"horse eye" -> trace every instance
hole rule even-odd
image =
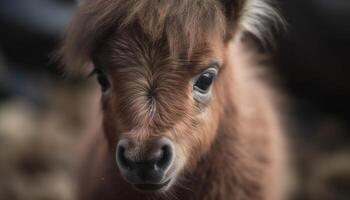
[[[96,69],[92,72],[95,74],[96,74],[98,83],[100,84],[102,92],[103,92],[107,91],[110,87],[110,83],[107,77],[104,73],[104,72],[98,69]]]
[[[208,70],[207,70],[199,76],[195,82],[194,86],[194,90],[199,92],[203,94],[209,93],[208,92],[213,81],[216,75],[216,70],[211,68]]]

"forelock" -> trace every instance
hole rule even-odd
[[[94,52],[106,37],[117,29],[120,30],[136,24],[141,27],[143,32],[149,37],[156,41],[162,37],[168,42],[169,52],[175,54],[179,51],[185,51],[188,53],[200,43],[207,42],[206,40],[213,40],[217,37],[225,37],[227,26],[235,26],[231,29],[236,29],[236,25],[241,33],[248,32],[254,35],[263,43],[268,43],[272,41],[272,36],[271,27],[276,27],[282,20],[271,4],[270,0],[142,0],[130,0],[126,1],[122,0],[86,0],[81,2],[77,13],[68,31],[63,45],[58,54],[69,69],[79,70],[84,66],[90,64]],[[229,13],[231,17],[226,16]]]
[[[118,0],[96,0],[92,1],[81,2],[80,8],[67,34],[65,42],[61,50],[65,64],[72,67],[83,66],[89,62],[94,51],[101,41],[112,31],[116,29],[122,29],[135,24],[139,25],[147,36],[155,40],[165,37],[171,52],[174,53],[180,50],[189,52],[198,44],[210,38],[221,37],[225,34],[225,19],[220,2],[216,0],[146,0],[142,1],[136,0],[130,0],[126,1]]]

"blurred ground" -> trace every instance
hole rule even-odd
[[[79,81],[72,82],[60,80],[53,81],[46,78],[44,79],[33,75],[33,79],[27,87],[40,88],[39,92],[44,94],[42,99],[37,102],[27,99],[22,96],[11,95],[2,100],[0,106],[0,199],[9,200],[37,200],[41,199],[46,200],[74,200],[76,189],[73,167],[71,164],[74,158],[74,152],[79,143],[82,134],[87,132],[95,122],[93,117],[98,114],[98,90],[92,83]]]
[[[83,133],[90,129],[98,110],[98,92],[95,81],[82,78],[67,79],[55,63],[50,61],[50,54],[57,45],[74,9],[73,0],[32,0],[29,5],[27,0],[1,0],[0,5],[0,90],[0,200],[29,200],[33,199],[66,200],[75,199],[74,175],[69,164],[73,157],[71,156]],[[350,4],[348,0],[307,0],[280,0],[282,12],[289,24],[288,35],[279,39],[279,51],[275,54],[276,71],[281,81],[281,87],[285,89],[291,103],[291,108],[288,114],[291,130],[292,154],[297,172],[297,190],[294,200],[350,200],[350,142],[349,137],[350,123],[350,77]]]

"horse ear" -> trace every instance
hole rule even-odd
[[[280,30],[284,30],[285,28],[284,21],[277,10],[276,5],[273,0],[220,0],[224,8],[228,26],[228,31],[237,33],[238,32],[240,36],[247,35],[247,34],[252,36],[258,40],[264,46],[273,44],[274,37],[274,33]]]
[[[239,14],[243,4],[244,0],[220,0],[223,7],[225,16],[229,25],[229,29],[230,28],[232,28],[231,24],[232,26],[235,20],[236,21],[238,17],[239,19]]]

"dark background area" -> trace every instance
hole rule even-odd
[[[288,23],[287,33],[277,39],[278,49],[274,54],[275,70],[291,105],[289,116],[291,127],[292,155],[295,162],[297,191],[294,199],[303,200],[350,200],[350,150],[349,146],[350,114],[350,0],[279,0],[280,11]],[[88,107],[93,104],[86,100],[92,95],[88,92],[96,85],[89,81],[78,79],[66,79],[57,64],[50,59],[53,51],[57,46],[76,6],[72,0],[0,0],[0,139],[6,139],[10,142],[1,147],[8,154],[19,157],[14,163],[22,173],[32,176],[34,172],[26,167],[23,173],[22,158],[27,158],[26,148],[32,149],[21,143],[21,139],[8,135],[14,131],[28,130],[27,124],[38,124],[39,130],[32,130],[37,138],[39,132],[63,134],[59,131],[63,126],[66,134],[79,135],[77,130],[84,131],[88,124],[87,111],[78,109],[82,104]],[[11,199],[23,199],[20,191],[25,195],[31,194],[34,200],[41,195],[40,191],[31,192],[29,187],[19,190],[16,185],[0,184],[0,196],[13,195]],[[49,169],[53,162],[44,166],[25,162],[30,168],[45,169],[47,173],[61,173]],[[73,199],[70,188],[62,186],[64,195],[55,195],[55,199]],[[46,156],[39,154],[35,158],[46,164]],[[42,130],[46,123],[54,123],[57,128],[49,128]],[[0,153],[0,174],[4,168],[3,163],[8,162],[2,158]],[[22,151],[4,149],[15,147],[20,144]],[[57,184],[67,185],[68,179]],[[30,120],[23,118],[29,114]],[[46,195],[56,194],[49,191]],[[39,181],[34,183],[45,184]],[[8,121],[11,116],[12,122]]]
[[[295,199],[309,199],[320,200],[327,199],[343,200],[350,199],[350,137],[349,133],[350,129],[350,38],[350,1],[346,0],[292,0],[279,0],[281,11],[288,24],[287,34],[278,40],[279,48],[276,54],[276,69],[292,102],[290,117],[294,128],[291,138],[295,139],[292,148],[292,154],[295,158],[295,163],[299,179],[297,183],[297,194]]]
[[[335,0],[331,1],[325,0],[311,0],[307,1],[297,0],[292,1],[280,0],[283,13],[289,24],[287,36],[281,43],[281,48],[277,56],[279,62],[278,69],[287,83],[290,92],[294,95],[313,102],[324,111],[342,115],[348,117],[350,109],[347,105],[350,99],[350,88],[349,79],[350,69],[349,65],[350,41],[350,2],[346,0]]]

